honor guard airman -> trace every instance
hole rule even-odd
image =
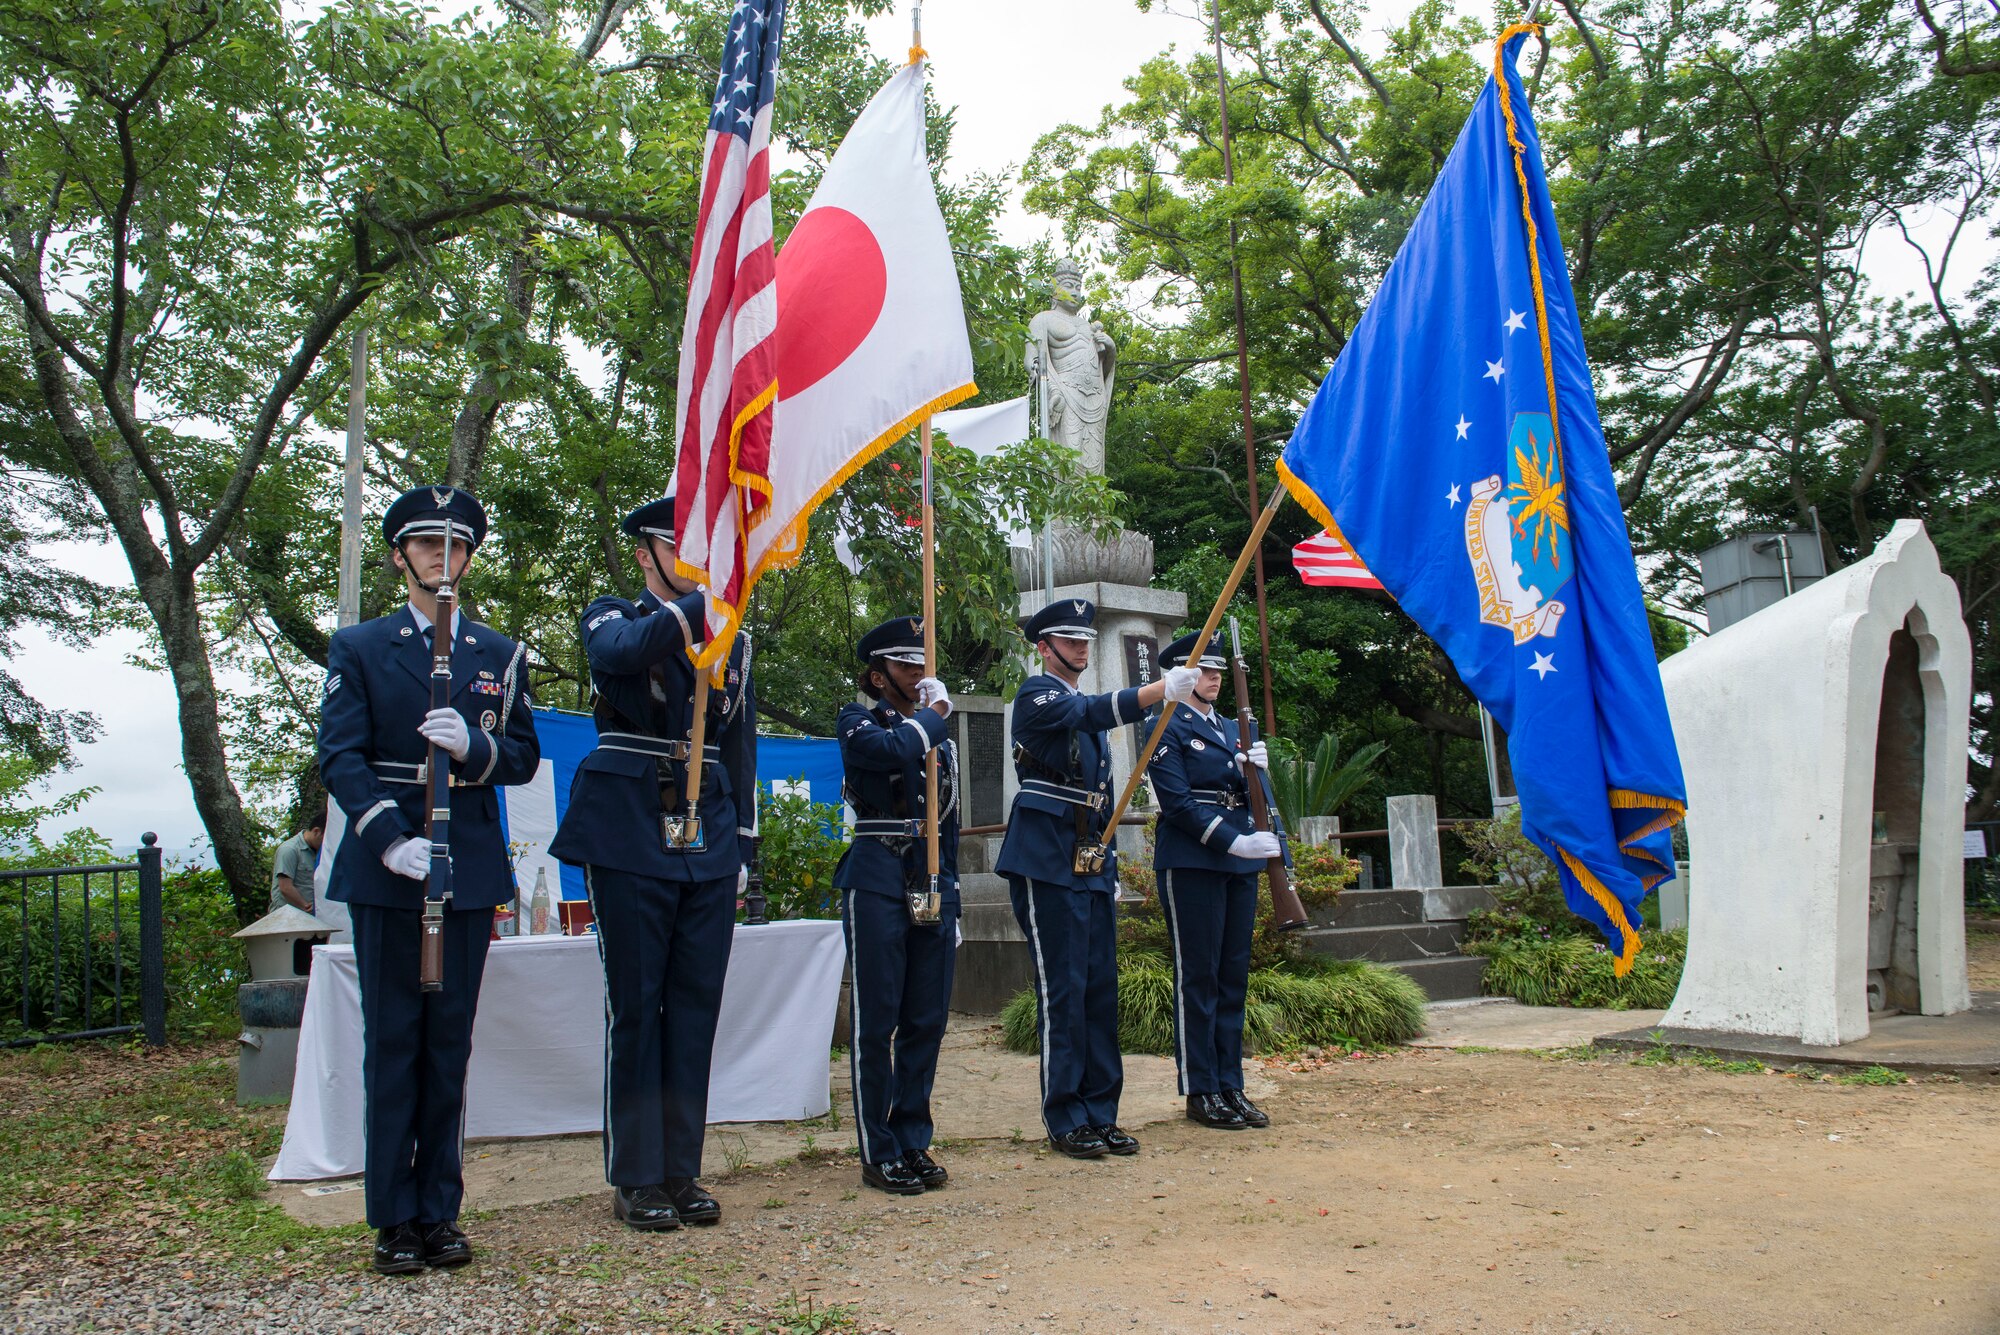
[[[1172,642],[1160,655],[1164,666],[1189,665],[1200,671],[1193,698],[1172,715],[1148,769],[1160,814],[1153,847],[1157,887],[1172,946],[1176,1056],[1179,1090],[1186,1098],[1186,1117],[1205,1126],[1230,1130],[1267,1126],[1270,1119],[1244,1096],[1242,1066],[1244,1017],[1260,876],[1268,859],[1287,855],[1280,834],[1255,831],[1249,810],[1249,782],[1263,783],[1269,801],[1264,742],[1242,751],[1237,723],[1214,708],[1226,663],[1218,634],[1197,654],[1198,631]]]
[[[464,1094],[474,1017],[495,909],[515,893],[495,788],[532,780],[540,759],[521,645],[453,611],[449,708],[432,709],[436,598],[445,570],[447,526],[454,587],[487,530],[486,515],[472,494],[449,487],[423,487],[403,494],[385,513],[382,532],[407,588],[408,604],[389,615],[336,631],[330,643],[317,759],[326,788],[345,816],[346,826],[325,895],[349,905],[362,1004],[366,1215],[377,1234],[373,1266],[386,1275],[464,1264],[472,1252],[456,1221],[461,1207]],[[449,851],[452,889],[442,916],[442,987],[428,992],[420,984],[420,940],[432,850],[426,832],[429,750],[434,743],[450,756]]]
[[[584,870],[605,974],[608,1012],[603,1155],[616,1218],[639,1230],[717,1223],[721,1207],[699,1182],[713,1045],[739,896],[755,854],[757,800],[755,707],[749,638],[739,635],[730,651],[723,683],[708,693],[701,788],[694,812],[684,807],[698,673],[687,651],[705,638],[704,595],[675,571],[674,498],[669,496],[640,507],[623,521],[647,586],[637,602],[609,595],[592,601],[582,617],[581,634],[592,676],[597,745],[580,763],[550,854]]]
[[[1052,1147],[1074,1159],[1137,1153],[1139,1143],[1115,1123],[1123,1073],[1118,1039],[1115,832],[1105,829],[1114,797],[1107,730],[1139,723],[1162,699],[1188,700],[1199,674],[1191,668],[1169,669],[1161,681],[1096,695],[1083,695],[1077,687],[1096,636],[1093,603],[1060,598],[1025,620],[1024,631],[1043,667],[1020,686],[1011,711],[1018,788],[996,869],[1008,879],[1013,910],[1030,944],[1039,1009],[1043,1119]]]
[[[945,1185],[949,1174],[928,1152],[933,1136],[930,1097],[947,1022],[957,936],[958,768],[956,746],[946,737],[951,701],[943,682],[926,675],[922,619],[905,615],[879,625],[858,641],[859,687],[876,705],[844,705],[835,724],[845,772],[843,796],[856,815],[852,843],[835,872],[850,963],[851,1081],[864,1184],[894,1194],[912,1195]],[[935,887],[930,884],[925,831],[926,755],[938,754],[939,873]]]

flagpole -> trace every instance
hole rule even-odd
[[[931,416],[926,413],[919,426],[921,494],[922,552],[922,624],[925,677],[938,676],[935,627],[935,518],[933,498],[933,428]],[[925,754],[925,797],[923,822],[926,853],[927,889],[920,902],[914,893],[908,898],[912,918],[919,923],[936,923],[940,916],[940,830],[938,818],[938,747],[931,747]],[[921,0],[911,8],[912,34],[909,61],[913,65],[925,57],[921,35]]]
[[[1195,646],[1205,646],[1213,639],[1229,602],[1236,592],[1275,515],[1287,494],[1283,486],[1275,487],[1257,519],[1245,546],[1239,554],[1195,642]],[[1160,743],[1177,702],[1166,699],[1147,743],[1140,749],[1136,763],[1104,828],[1108,837],[1114,835],[1137,787]]]
[[[1254,420],[1249,375],[1243,288],[1238,259],[1238,228],[1233,214],[1229,222],[1229,247],[1240,398],[1250,510],[1258,513],[1260,503]],[[1273,692],[1263,556],[1260,545],[1254,555],[1254,589],[1260,649],[1260,664],[1266,732],[1276,733],[1280,730]],[[1232,142],[1227,101],[1228,87],[1224,66],[1220,19],[1220,0],[1211,0],[1212,27],[1217,75],[1220,134],[1226,186],[1234,186]]]

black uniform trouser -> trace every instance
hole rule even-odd
[[[1052,1138],[1082,1127],[1115,1125],[1122,1085],[1116,944],[1117,908],[1111,892],[1073,888],[1065,884],[1008,875],[1013,911],[1029,941],[1039,1008],[1042,1108],[1045,1127]]]
[[[425,1225],[457,1219],[463,1198],[462,1162],[465,1092],[474,1018],[493,922],[493,910],[446,911],[443,918],[443,990],[426,994],[420,987],[421,910],[351,904],[350,911],[362,1006],[365,1149],[364,1153],[366,1216],[370,1227],[389,1228],[412,1220]]]
[[[1156,870],[1160,899],[1172,946],[1174,980],[1176,1055],[1181,1094],[1209,1094],[1242,1089],[1243,1028],[1258,895],[1257,877],[1199,869],[1164,868]]]
[[[584,869],[606,981],[605,1175],[613,1186],[641,1187],[700,1175],[715,1033],[735,923],[736,877],[684,882],[591,866]]]
[[[843,892],[842,915],[850,965],[850,1068],[857,1133],[863,1164],[881,1164],[929,1147],[933,1134],[930,1100],[947,1021],[955,958],[957,909],[947,907],[936,925],[912,924],[900,886],[895,897],[850,889]]]

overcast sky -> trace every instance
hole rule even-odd
[[[951,167],[954,173],[1018,171],[1038,136],[1062,122],[1094,123],[1104,105],[1123,99],[1122,82],[1148,58],[1173,46],[1184,56],[1208,43],[1193,0],[1173,0],[1144,14],[1126,0],[931,0],[924,10],[924,43],[931,56],[933,85],[940,103],[958,106]],[[173,689],[166,676],[130,666],[126,657],[144,647],[136,631],[108,635],[82,657],[28,631],[10,667],[30,692],[53,707],[93,710],[103,725],[104,740],[82,750],[78,768],[57,781],[57,792],[93,785],[102,790],[85,805],[77,822],[93,826],[122,848],[154,830],[169,851],[195,848],[205,842],[181,769]],[[107,583],[129,585],[129,571],[117,549],[65,543],[50,555]],[[1922,270],[1908,249],[1880,238],[1869,267],[1885,290],[1909,290],[1922,281]],[[908,5],[867,25],[875,50],[900,62],[909,44]],[[1379,50],[1382,32],[1412,10],[1415,0],[1385,0],[1368,8],[1359,44]],[[1022,245],[1056,231],[1050,223],[1020,210],[1017,202],[1000,221],[1003,238]],[[1991,239],[1983,238],[1954,265],[1962,281],[1969,281],[1993,254]]]

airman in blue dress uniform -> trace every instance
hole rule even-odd
[[[423,487],[402,494],[385,512],[382,531],[408,590],[408,604],[394,613],[336,631],[330,643],[318,744],[319,772],[347,822],[325,895],[350,909],[362,1004],[366,1219],[377,1231],[374,1268],[387,1275],[466,1263],[472,1251],[456,1223],[462,1200],[463,1105],[473,1023],[495,908],[515,893],[495,788],[531,780],[540,762],[521,645],[454,612],[451,708],[431,710],[432,635],[450,525],[454,584],[486,534],[487,518],[474,496],[452,487]],[[420,991],[420,927],[431,848],[426,832],[427,762],[433,741],[451,756],[451,895],[443,915],[443,990]]]
[[[905,615],[884,623],[863,636],[856,647],[863,664],[857,685],[876,705],[849,703],[838,714],[836,729],[845,772],[844,796],[857,815],[852,842],[836,871],[850,965],[851,1077],[864,1184],[895,1194],[912,1195],[945,1185],[949,1174],[929,1153],[933,1132],[930,1098],[947,1021],[957,937],[958,763],[945,723],[953,707],[943,682],[926,675],[922,619]],[[939,752],[939,915],[936,922],[916,922],[908,892],[929,892],[928,859],[924,833],[926,756],[935,747]]]
[[[1161,681],[1096,695],[1083,695],[1077,686],[1096,638],[1094,605],[1082,599],[1058,599],[1031,616],[1023,628],[1043,667],[1023,683],[1012,706],[1012,731],[1018,788],[996,869],[1008,879],[1013,910],[1031,947],[1039,1009],[1043,1119],[1052,1147],[1075,1159],[1137,1153],[1139,1142],[1116,1126],[1122,1075],[1117,1012],[1115,833],[1104,830],[1115,798],[1106,734],[1111,727],[1135,725],[1162,699],[1188,700],[1199,673],[1187,667],[1169,669]],[[1077,851],[1100,840],[1108,847],[1100,867],[1079,869]]]
[[[1269,1125],[1268,1117],[1244,1096],[1242,1071],[1243,1025],[1260,875],[1268,859],[1286,854],[1280,834],[1255,831],[1249,807],[1249,773],[1269,792],[1264,744],[1260,739],[1243,752],[1237,723],[1215,709],[1225,666],[1219,633],[1197,654],[1197,632],[1174,641],[1160,654],[1163,666],[1188,665],[1200,670],[1193,699],[1172,715],[1148,768],[1160,815],[1153,845],[1157,887],[1172,946],[1178,1079],[1188,1118],[1206,1126],[1232,1130]]]
[[[756,851],[756,731],[750,643],[739,634],[729,655],[725,681],[709,695],[697,846],[672,841],[667,825],[682,816],[697,672],[686,650],[704,639],[704,594],[674,570],[674,498],[669,496],[640,507],[622,523],[645,575],[646,591],[637,602],[610,595],[594,600],[583,613],[581,633],[592,676],[598,744],[578,765],[567,810],[549,849],[554,857],[584,869],[606,979],[607,1015],[604,1156],[615,1216],[635,1229],[658,1230],[718,1222],[721,1207],[699,1182],[715,1031],[734,928],[737,899]]]

